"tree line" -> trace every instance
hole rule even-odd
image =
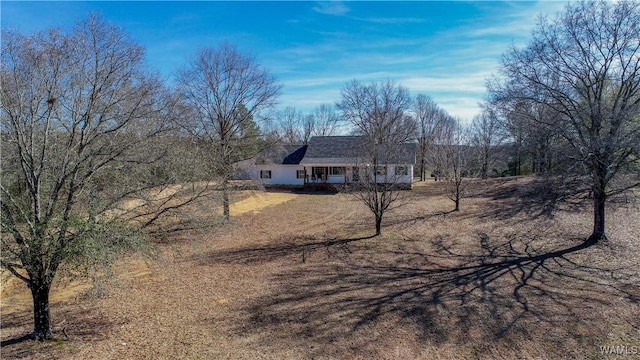
[[[50,339],[49,291],[60,266],[92,267],[145,246],[148,230],[200,197],[213,193],[222,193],[223,222],[228,221],[234,163],[252,157],[267,146],[279,143],[307,143],[311,136],[355,134],[364,136],[376,165],[385,165],[401,144],[415,143],[418,175],[445,181],[457,211],[468,178],[532,174],[550,176],[574,187],[592,200],[594,221],[589,243],[605,240],[605,204],[609,197],[640,186],[640,20],[637,2],[585,1],[571,4],[553,19],[540,18],[527,47],[507,49],[497,74],[487,81],[487,97],[480,114],[467,123],[448,114],[428,95],[411,96],[407,88],[391,80],[363,84],[355,79],[342,87],[339,101],[320,105],[309,114],[303,114],[291,107],[275,110],[283,85],[253,56],[228,43],[198,50],[175,74],[175,85],[169,86],[146,66],[144,49],[121,30],[92,14],[67,32],[55,28],[28,35],[2,28],[2,43],[0,131],[2,149],[0,266],[26,283],[34,299],[34,339]],[[399,198],[396,188],[377,185],[394,181],[364,181],[356,194],[375,215],[378,235],[383,215]]]

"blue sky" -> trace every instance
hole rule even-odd
[[[485,97],[485,80],[497,71],[501,56],[511,44],[522,46],[527,43],[539,15],[553,16],[564,9],[566,2],[548,1],[523,1],[498,2],[490,1],[463,2],[443,1],[379,2],[322,2],[300,1],[271,2],[219,1],[180,2],[148,1],[138,2],[22,2],[2,1],[0,7],[2,27],[12,27],[28,33],[54,26],[69,27],[90,12],[100,12],[105,19],[121,28],[146,48],[148,62],[170,81],[176,69],[184,64],[200,47],[214,46],[223,41],[235,43],[240,50],[253,53],[260,64],[268,68],[284,85],[280,107],[292,106],[306,113],[322,103],[334,103],[340,99],[340,90],[349,80],[356,79],[364,83],[391,79],[409,88],[412,95],[423,94],[430,96],[449,113],[468,121],[479,111],[478,103]]]

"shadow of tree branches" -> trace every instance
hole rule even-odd
[[[575,211],[585,209],[589,204],[587,196],[588,192],[583,182],[576,179],[556,179],[541,177],[537,178],[528,178],[511,181],[484,189],[477,189],[472,197],[487,197],[491,200],[488,211],[484,215],[493,219],[509,219],[518,215],[525,215],[531,218],[552,218],[557,210]]]
[[[476,233],[481,249],[480,253],[462,252],[451,245],[456,242],[436,236],[428,240],[433,252],[395,252],[375,259],[326,263],[317,261],[285,270],[273,276],[274,291],[258,297],[245,308],[248,323],[243,322],[237,329],[240,334],[252,333],[262,337],[263,345],[286,342],[297,345],[312,346],[317,356],[341,356],[336,344],[348,338],[348,348],[355,351],[382,339],[384,334],[372,328],[389,326],[415,329],[417,340],[431,347],[445,343],[464,344],[473,343],[480,353],[501,340],[515,345],[525,339],[537,338],[551,347],[566,349],[569,340],[578,352],[581,347],[593,347],[593,328],[603,327],[596,333],[605,334],[607,325],[599,312],[615,305],[619,301],[640,307],[640,289],[635,273],[626,268],[591,265],[581,262],[581,256],[591,250],[590,245],[576,239],[572,246],[541,251],[534,237],[521,238],[514,236],[500,243],[483,233]],[[314,241],[301,245],[250,248],[215,255],[211,260],[241,262],[268,261],[300,251],[301,247],[342,246],[361,239]],[[640,327],[638,317],[626,320],[635,330]]]
[[[85,342],[105,340],[113,329],[125,325],[124,321],[115,321],[94,308],[86,307],[79,309],[73,306],[60,305],[56,310],[55,317],[59,321],[52,323],[52,330],[53,336],[51,340],[42,342],[34,340],[31,334],[24,334],[32,325],[32,314],[21,312],[2,315],[2,325],[3,331],[19,335],[11,336],[3,339],[0,343],[2,358],[17,359],[44,358],[41,356],[51,356],[46,350],[54,348],[61,342],[81,340]]]
[[[321,236],[311,236],[291,236],[281,239],[277,244],[268,244],[261,246],[251,246],[243,248],[234,248],[217,251],[210,253],[203,259],[207,262],[240,264],[247,265],[274,261],[282,258],[291,257],[295,259],[300,259],[301,262],[306,262],[308,257],[324,250],[328,258],[340,253],[347,254],[351,253],[350,244],[360,241],[374,238],[375,235],[344,239],[338,238],[323,239]]]

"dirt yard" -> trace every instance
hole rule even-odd
[[[588,247],[582,244],[592,228],[589,202],[569,201],[558,202],[546,195],[545,185],[530,179],[475,181],[469,196],[463,200],[460,212],[451,214],[452,204],[442,193],[442,183],[427,182],[404,194],[407,202],[384,217],[382,235],[374,238],[374,219],[362,204],[349,195],[264,193],[236,202],[233,224],[213,229],[184,231],[158,242],[159,258],[148,265],[133,257],[115,267],[119,275],[98,291],[87,289],[83,284],[60,281],[53,293],[52,315],[55,340],[50,342],[14,341],[32,329],[29,299],[17,284],[2,287],[0,359],[412,359],[613,358],[605,352],[625,350],[629,355],[640,354],[640,210],[637,205],[618,200],[607,209],[609,242]]]

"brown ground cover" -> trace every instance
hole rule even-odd
[[[382,236],[373,237],[373,218],[363,204],[348,195],[310,194],[281,197],[285,202],[242,214],[226,227],[176,232],[158,242],[159,258],[141,270],[135,258],[122,263],[116,271],[127,273],[107,285],[102,296],[79,293],[53,304],[52,309],[56,342],[12,341],[31,330],[30,307],[9,306],[10,296],[2,292],[1,358],[67,359],[395,359],[606,358],[600,346],[625,346],[629,354],[640,347],[640,212],[637,205],[622,201],[612,202],[608,210],[608,242],[585,248],[582,241],[590,234],[591,220],[589,203],[576,199],[560,201],[543,183],[529,179],[476,181],[458,213],[450,213],[453,204],[442,195],[442,183],[427,182],[404,194],[411,200],[385,217]]]

